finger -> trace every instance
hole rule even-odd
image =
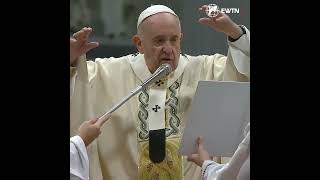
[[[84,27],[84,28],[77,32],[73,34],[73,38],[77,39],[75,40],[83,41],[87,39],[88,39],[88,37],[92,31],[92,28],[88,27]]]
[[[92,28],[88,27],[90,28],[86,28],[86,26],[83,30],[83,33],[79,35],[79,36],[80,39],[78,39],[84,41],[87,40],[92,31]]]
[[[215,22],[220,19],[224,16],[224,13],[220,11],[219,12],[216,16],[211,18],[214,22]]]
[[[79,39],[79,37],[83,32],[84,34],[84,29],[81,29],[81,30],[75,33],[74,33],[72,37],[75,39]]]
[[[84,47],[84,51],[83,49],[84,53],[86,53],[92,49],[93,49],[99,46],[99,43],[97,42],[89,42],[91,43],[87,43]]]
[[[199,150],[203,150],[204,148],[204,138],[201,136],[199,136],[197,140],[198,148],[198,153],[199,151]]]
[[[191,154],[191,155],[187,157],[187,161],[191,161],[195,162],[199,157],[199,154]]]
[[[102,127],[102,126],[111,116],[111,114],[107,114],[106,116],[103,116],[99,118],[95,124],[99,126],[97,127]]]
[[[81,30],[73,34],[73,37],[77,37],[81,34],[85,32],[88,28],[87,27],[83,27]]]
[[[92,124],[96,123],[98,119],[99,118],[94,118],[88,121],[90,122],[88,123]]]
[[[95,128],[97,135],[100,135],[101,133],[101,127],[96,124],[93,124],[92,127]]]
[[[200,24],[206,25],[210,26],[215,24],[215,21],[209,18],[200,18],[199,21]]]
[[[70,39],[70,43],[71,45],[75,44],[77,40],[75,38],[71,37]]]
[[[200,7],[199,10],[200,11],[204,11],[209,7],[206,5],[204,5]]]
[[[76,48],[80,48],[75,50],[77,51],[76,53],[80,55],[83,54],[85,54],[92,49],[98,47],[99,45],[99,43],[97,42],[92,42],[88,43],[82,42],[84,43],[76,42],[75,43],[71,43],[70,45]]]

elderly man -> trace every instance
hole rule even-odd
[[[117,58],[97,58],[93,61],[86,61],[85,53],[98,46],[98,42],[89,42],[88,38],[93,29],[85,27],[70,39],[70,80],[72,92],[70,109],[71,113],[71,136],[75,133],[76,128],[84,121],[90,117],[99,117],[149,77],[160,65],[165,63],[170,64],[173,70],[169,75],[144,89],[115,112],[105,126],[101,129],[102,133],[97,140],[90,145],[88,151],[90,159],[90,176],[92,180],[111,179],[131,180],[136,179],[153,179],[192,180],[201,178],[201,168],[193,163],[188,161],[178,153],[179,146],[185,124],[185,116],[188,111],[199,80],[206,80],[249,81],[250,49],[250,37],[248,29],[233,22],[226,14],[222,13],[213,18],[201,18],[199,22],[210,27],[219,32],[225,33],[228,37],[229,50],[227,56],[221,54],[194,56],[182,54],[180,46],[182,35],[179,18],[170,8],[160,5],[154,5],[146,9],[140,14],[137,24],[137,34],[131,39],[140,52]],[[206,5],[198,9],[205,12]]]

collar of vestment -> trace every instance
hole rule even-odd
[[[152,75],[147,66],[144,57],[144,55],[139,53],[134,58],[130,58],[130,63],[133,70],[135,74],[142,82],[148,78]],[[182,74],[186,65],[187,65],[187,61],[185,57],[181,55],[180,56],[178,66],[173,72],[171,72],[167,78],[167,88],[171,86]]]
[[[167,90],[182,74],[187,63],[186,58],[180,55],[178,67],[166,77],[149,86],[148,88],[149,100],[148,105],[146,109],[148,112],[148,116],[147,120],[148,124],[148,130],[156,130],[165,128],[165,110],[166,94]],[[133,70],[135,74],[142,82],[147,79],[152,75],[147,66],[143,54],[137,54],[136,56],[130,59],[130,63]]]

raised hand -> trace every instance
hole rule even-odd
[[[219,13],[217,16],[213,17],[200,18],[199,21],[200,23],[208,26],[218,32],[222,32],[234,39],[236,39],[241,36],[243,32],[242,31],[240,27],[234,22],[231,20],[229,16],[222,12],[219,12]],[[204,12],[206,11],[208,7],[207,5],[203,5],[203,6],[199,8],[199,11]]]
[[[82,55],[86,53],[92,49],[98,47],[100,43],[96,42],[88,42],[89,35],[90,35],[93,30],[89,27],[84,27],[83,29],[73,34],[73,37],[70,38],[70,65],[73,65],[78,58]]]

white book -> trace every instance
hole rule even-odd
[[[198,136],[204,136],[205,147],[209,154],[215,156],[231,157],[233,155],[239,144],[244,137],[244,129],[248,122],[250,122],[250,82],[213,81],[199,81],[199,83],[191,106],[191,110],[187,116],[187,120],[180,146],[180,153],[184,155],[189,155],[196,152],[196,140]]]

